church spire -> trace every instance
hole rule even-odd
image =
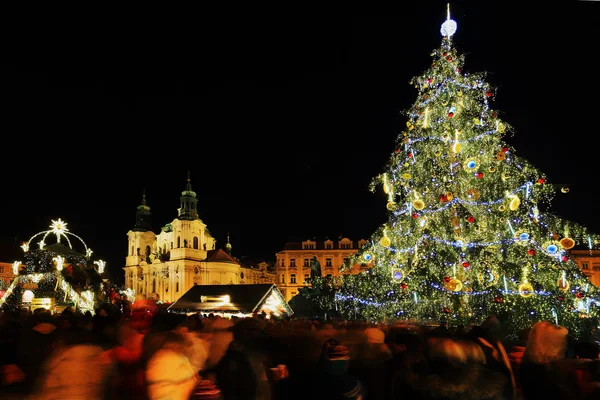
[[[190,174],[190,171],[188,170],[186,189],[182,192],[182,196],[180,198],[180,207],[178,211],[178,219],[183,220],[194,220],[199,219],[197,209],[197,202],[196,193],[192,190]]]
[[[145,191],[145,187],[143,190],[141,204],[137,206],[136,211],[136,222],[133,231],[138,232],[146,232],[152,230],[151,223],[151,216],[150,207],[147,205]]]
[[[231,256],[232,248],[232,246],[229,240],[229,231],[227,234],[227,242],[225,246],[225,250],[227,254]]]

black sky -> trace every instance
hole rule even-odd
[[[47,228],[53,219],[63,218],[71,232],[80,235],[118,277],[126,256],[127,234],[135,222],[135,211],[145,189],[156,231],[176,217],[188,170],[199,201],[200,216],[222,248],[228,231],[235,256],[260,256],[272,259],[289,237],[367,237],[386,220],[384,195],[368,191],[370,179],[381,172],[406,121],[400,112],[412,105],[418,92],[407,82],[431,65],[430,52],[441,44],[439,29],[446,16],[445,3],[410,4],[393,15],[319,17],[296,14],[272,16],[233,16],[197,15],[184,21],[159,14],[117,27],[105,21],[74,23],[67,18],[40,25],[34,20],[8,38],[2,70],[3,125],[2,212],[1,239],[18,243]],[[466,72],[488,71],[488,81],[499,88],[493,106],[517,133],[506,141],[547,175],[551,183],[570,183],[571,193],[555,197],[553,212],[600,232],[600,206],[597,200],[598,70],[597,57],[600,2],[585,1],[524,7],[495,1],[451,3],[451,14],[459,25],[453,43],[466,57]]]

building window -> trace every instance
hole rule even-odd
[[[326,258],[326,265],[324,266],[328,267],[332,267],[332,259],[330,258]]]
[[[305,258],[304,261],[304,262],[303,266],[306,267],[310,267],[310,259]]]
[[[326,243],[325,245],[325,249],[331,249],[333,248],[332,243]]]
[[[291,274],[290,279],[290,283],[295,284],[296,282],[296,276],[295,274]]]
[[[180,248],[181,246],[181,239],[178,235],[177,240],[177,248]]]
[[[302,243],[302,248],[305,250],[314,250],[315,248],[315,243],[313,242],[307,241]]]
[[[308,284],[309,278],[309,274],[304,274],[304,284]]]
[[[281,262],[281,267],[285,267],[284,261],[285,261],[282,257]]]
[[[593,265],[592,268],[595,272],[596,271],[600,270],[600,265]]]
[[[281,277],[281,283],[284,284],[285,284],[285,275],[282,274]]]
[[[589,270],[589,263],[587,262],[582,262],[581,265],[582,270]]]
[[[4,266],[0,266],[0,273],[4,273]]]
[[[199,249],[199,241],[198,237],[194,237],[193,240],[193,248],[195,249]]]
[[[290,259],[290,267],[296,267],[296,263],[295,259]]]
[[[176,292],[179,292],[179,282],[176,282]]]

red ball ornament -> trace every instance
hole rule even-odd
[[[412,158],[413,154],[412,153],[408,153],[407,156],[408,158]]]
[[[412,216],[413,219],[416,219],[420,216],[416,213],[413,213]]]
[[[565,255],[564,254],[561,258],[562,261],[564,262],[568,261],[568,257]]]
[[[449,313],[451,312],[450,308],[446,307],[445,306],[442,310],[443,313]]]
[[[440,202],[445,203],[449,202],[448,201],[448,199],[447,195],[443,194],[444,195],[440,195]]]
[[[537,182],[539,184],[544,184],[546,182],[544,178],[539,178]]]
[[[430,84],[434,81],[432,80],[434,79],[430,78],[426,81]]]
[[[445,276],[443,279],[445,283],[446,283],[450,282],[451,278],[449,276]]]
[[[580,299],[585,297],[585,294],[581,292],[578,292],[576,295],[576,297]]]
[[[396,151],[396,154],[399,154],[401,151],[401,149],[396,149],[395,153]]]
[[[470,263],[468,261],[464,261],[463,263],[462,261],[462,265],[464,268],[468,268],[470,265]]]
[[[492,92],[486,92],[486,96],[489,97],[491,97],[492,96]]]
[[[496,297],[493,299],[494,303],[503,303],[503,299],[500,297]]]
[[[473,216],[469,216],[467,219],[467,222],[472,223],[476,220],[475,219]]]
[[[449,114],[448,112],[448,117],[451,118],[455,115],[453,114],[455,113],[451,112]]]
[[[563,296],[559,296],[556,298],[560,301],[564,301],[565,298]]]
[[[452,57],[450,56],[448,56],[447,59],[447,61],[450,61],[448,62],[452,61]]]
[[[502,150],[502,152],[507,153],[509,150],[509,148],[507,147],[503,147]]]
[[[403,284],[402,282],[400,286],[402,289],[406,289],[408,285],[407,284],[403,282]]]
[[[478,178],[482,178],[484,175],[484,173],[482,172],[479,172],[475,173],[475,176]]]
[[[458,68],[456,69],[457,73],[460,73],[462,71],[460,70],[462,69]]]
[[[493,112],[492,115],[493,118],[496,118],[497,117],[497,113],[495,112]]]
[[[447,56],[447,52],[444,52],[443,55],[445,58]]]
[[[528,249],[528,253],[530,256],[534,256],[536,253],[537,252],[533,249]]]

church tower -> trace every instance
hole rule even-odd
[[[232,246],[229,240],[229,231],[227,234],[227,242],[225,246],[225,251],[230,257],[232,254]]]
[[[180,207],[178,211],[179,214],[178,219],[181,220],[187,220],[192,221],[198,219],[197,202],[196,193],[192,189],[190,176],[190,172],[188,171],[186,190],[182,191],[182,195],[180,198]]]
[[[128,247],[125,268],[125,286],[134,289],[138,289],[138,282],[142,276],[139,267],[141,263],[147,263],[153,253],[156,252],[156,236],[152,230],[151,221],[151,212],[146,200],[145,189],[143,191],[141,204],[136,207],[136,221],[134,226],[128,233]]]

